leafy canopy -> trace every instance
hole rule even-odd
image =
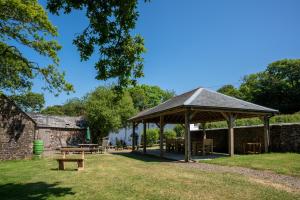
[[[277,109],[283,113],[294,113],[300,111],[300,59],[284,59],[272,63],[268,65],[266,70],[262,72],[257,73],[248,75],[243,78],[242,83],[238,89],[230,86],[225,86],[219,89],[219,91],[232,96],[239,97],[245,100],[261,105]]]
[[[41,113],[44,114],[53,115],[57,115],[76,116],[81,116],[85,115],[85,105],[84,99],[74,98],[68,100],[62,105],[58,105],[50,106],[43,110],[42,111]]]
[[[133,35],[132,31],[135,27],[137,19],[139,15],[137,8],[138,0],[127,0],[125,1],[115,0],[48,0],[47,7],[51,13],[59,15],[61,10],[66,14],[70,13],[74,10],[84,10],[89,21],[88,25],[73,41],[80,53],[81,60],[88,60],[95,52],[99,55],[99,59],[95,64],[98,73],[95,79],[106,80],[109,78],[113,78],[117,80],[116,88],[120,90],[130,85],[135,85],[138,78],[143,76],[143,58],[140,56],[145,52],[144,41],[140,35]]]
[[[111,88],[103,87],[99,87],[87,96],[85,107],[86,113],[86,117],[93,134],[94,138],[100,138],[106,136],[111,132],[117,131],[119,129],[126,126],[128,118],[135,114],[136,110],[134,108],[132,100],[129,93],[125,92],[121,98],[116,98],[116,94],[114,92]]]
[[[138,85],[134,87],[130,88],[128,90],[132,98],[135,108],[136,108],[140,111],[153,107],[169,99],[175,95],[174,91],[172,91],[164,90],[157,86],[153,86],[142,84],[144,85]]]
[[[27,93],[19,95],[13,95],[9,97],[24,111],[27,112],[40,112],[44,106],[45,102],[44,95],[42,94],[30,92],[27,92]]]
[[[58,71],[59,60],[57,53],[62,47],[54,40],[48,39],[57,36],[57,30],[48,19],[46,12],[37,0],[0,0],[0,84],[0,89],[1,89],[13,92],[20,91],[24,92],[30,90],[33,84],[32,80],[38,76],[44,79],[46,84],[43,88],[51,92],[55,92],[57,94],[63,91],[67,91],[68,92],[73,90],[73,86],[64,79],[65,74]],[[38,54],[50,60],[51,64],[43,66],[24,56],[20,49],[17,46],[33,50]]]

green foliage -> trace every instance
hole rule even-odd
[[[147,146],[152,146],[157,143],[157,142],[159,138],[159,129],[155,128],[156,129],[152,128],[154,129],[148,129],[146,130],[147,142]],[[141,134],[142,136],[142,142],[143,140],[143,134]]]
[[[242,95],[240,91],[232,85],[225,85],[223,86],[216,91],[226,95],[241,99],[242,97]]]
[[[239,90],[227,85],[219,89],[219,91],[231,96],[241,97],[242,99],[261,105],[277,109],[279,109],[280,112],[288,114],[300,111],[300,59],[283,59],[269,64],[266,70],[255,74],[251,74],[244,77],[241,84]]]
[[[172,91],[164,90],[157,86],[153,86],[142,84],[144,85],[138,85],[134,87],[133,87],[128,90],[132,98],[135,108],[136,108],[140,111],[150,108],[151,108],[169,99],[175,95],[176,94]]]
[[[137,19],[139,14],[137,8],[138,0],[115,1],[99,0],[48,0],[47,8],[54,14],[59,15],[59,11],[64,11],[64,14],[68,14],[75,10],[85,10],[89,23],[85,29],[74,39],[73,43],[76,45],[82,60],[87,60],[96,52],[99,56],[99,60],[95,63],[95,67],[98,73],[96,78],[100,80],[106,80],[109,78],[113,78],[117,79],[117,84],[115,88],[119,91],[130,85],[135,85],[137,78],[143,77],[143,58],[140,56],[145,52],[144,41],[140,35],[133,35],[132,31],[135,27]]]
[[[93,135],[95,139],[98,139],[107,136],[109,132],[113,132],[127,125],[128,118],[135,114],[136,110],[135,110],[129,93],[125,92],[121,98],[115,98],[117,97],[112,88],[102,87],[98,87],[92,92],[87,96],[85,104],[85,110],[87,119]]]
[[[65,74],[58,71],[59,60],[57,53],[61,48],[57,41],[47,39],[58,35],[57,34],[57,30],[48,19],[46,12],[37,0],[0,0],[0,67],[0,89],[6,90],[12,92],[19,91],[23,92],[31,89],[33,83],[33,79],[39,76],[46,82],[44,89],[57,94],[63,91],[73,91],[73,86],[64,79]],[[49,59],[52,63],[46,66],[41,66],[37,63],[24,56],[20,50],[14,45],[17,44],[35,51],[36,53]]]
[[[167,139],[175,139],[176,137],[176,132],[174,130],[170,129],[166,129],[165,131],[164,129],[164,137]]]
[[[185,131],[183,126],[180,124],[176,124],[173,129],[175,131],[176,135],[176,137],[183,137],[184,135],[184,131]]]
[[[294,113],[296,114],[277,115],[271,118],[270,120],[270,124],[287,123],[300,123],[300,113]],[[236,122],[236,126],[248,126],[257,125],[261,125],[264,123],[258,118],[249,118],[247,119],[237,119]],[[207,123],[206,127],[209,129],[210,128],[226,128],[228,127],[226,122],[224,121],[219,121],[221,122],[217,122]]]
[[[63,105],[58,105],[50,106],[46,108],[41,111],[42,114],[55,115],[75,116],[81,116],[85,115],[85,101],[81,99],[77,98],[67,100]]]
[[[63,106],[59,105],[55,105],[53,106],[49,106],[41,111],[42,114],[51,115],[65,115],[63,108]]]
[[[44,106],[45,102],[44,95],[42,94],[30,92],[27,92],[27,93],[19,95],[13,95],[9,97],[24,111],[27,112],[40,112],[41,110]]]

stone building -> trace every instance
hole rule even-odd
[[[85,120],[81,117],[55,116],[51,116],[33,113],[24,113],[16,104],[3,94],[0,94],[0,160],[22,159],[31,157],[33,153],[33,141],[36,139],[40,139],[44,141],[45,153],[52,151],[62,146],[73,145],[84,142],[86,133]]]
[[[53,151],[63,146],[74,145],[85,142],[86,129],[85,126],[85,120],[81,117],[60,116],[56,116],[46,115],[34,113],[27,113],[36,123],[36,127],[35,132],[36,139],[40,139],[44,141],[44,146],[45,152],[49,151]]]
[[[0,94],[0,160],[23,159],[32,156],[33,141],[35,136],[35,130],[36,124],[34,120],[24,112],[10,100],[2,94]]]

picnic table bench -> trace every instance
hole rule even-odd
[[[76,162],[78,167],[77,169],[79,170],[83,170],[84,168],[84,152],[89,150],[90,149],[82,148],[69,148],[63,147],[65,148],[61,148],[60,150],[62,154],[62,158],[60,158],[56,159],[58,163],[59,167],[57,168],[60,170],[65,170],[65,162]],[[71,153],[69,152],[77,153],[81,153],[81,158],[66,158],[66,153]]]
[[[77,170],[83,170],[84,168],[84,159],[80,158],[58,158],[60,159],[55,159],[57,160],[59,165],[58,169],[61,170],[65,170],[65,162],[77,162],[77,166],[78,166]]]

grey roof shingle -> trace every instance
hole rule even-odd
[[[80,117],[60,116],[45,115],[36,113],[26,113],[37,123],[37,127],[52,128],[62,128],[79,129],[83,129],[85,124],[85,120],[80,115]]]
[[[174,97],[169,100],[162,103],[157,106],[141,112],[135,116],[129,119],[132,120],[140,118],[158,113],[175,108],[182,107],[195,107],[205,109],[218,110],[230,110],[238,112],[238,111],[249,112],[272,113],[278,113],[278,110],[273,109],[265,107],[245,101],[232,97],[204,88],[200,87],[193,90]]]

